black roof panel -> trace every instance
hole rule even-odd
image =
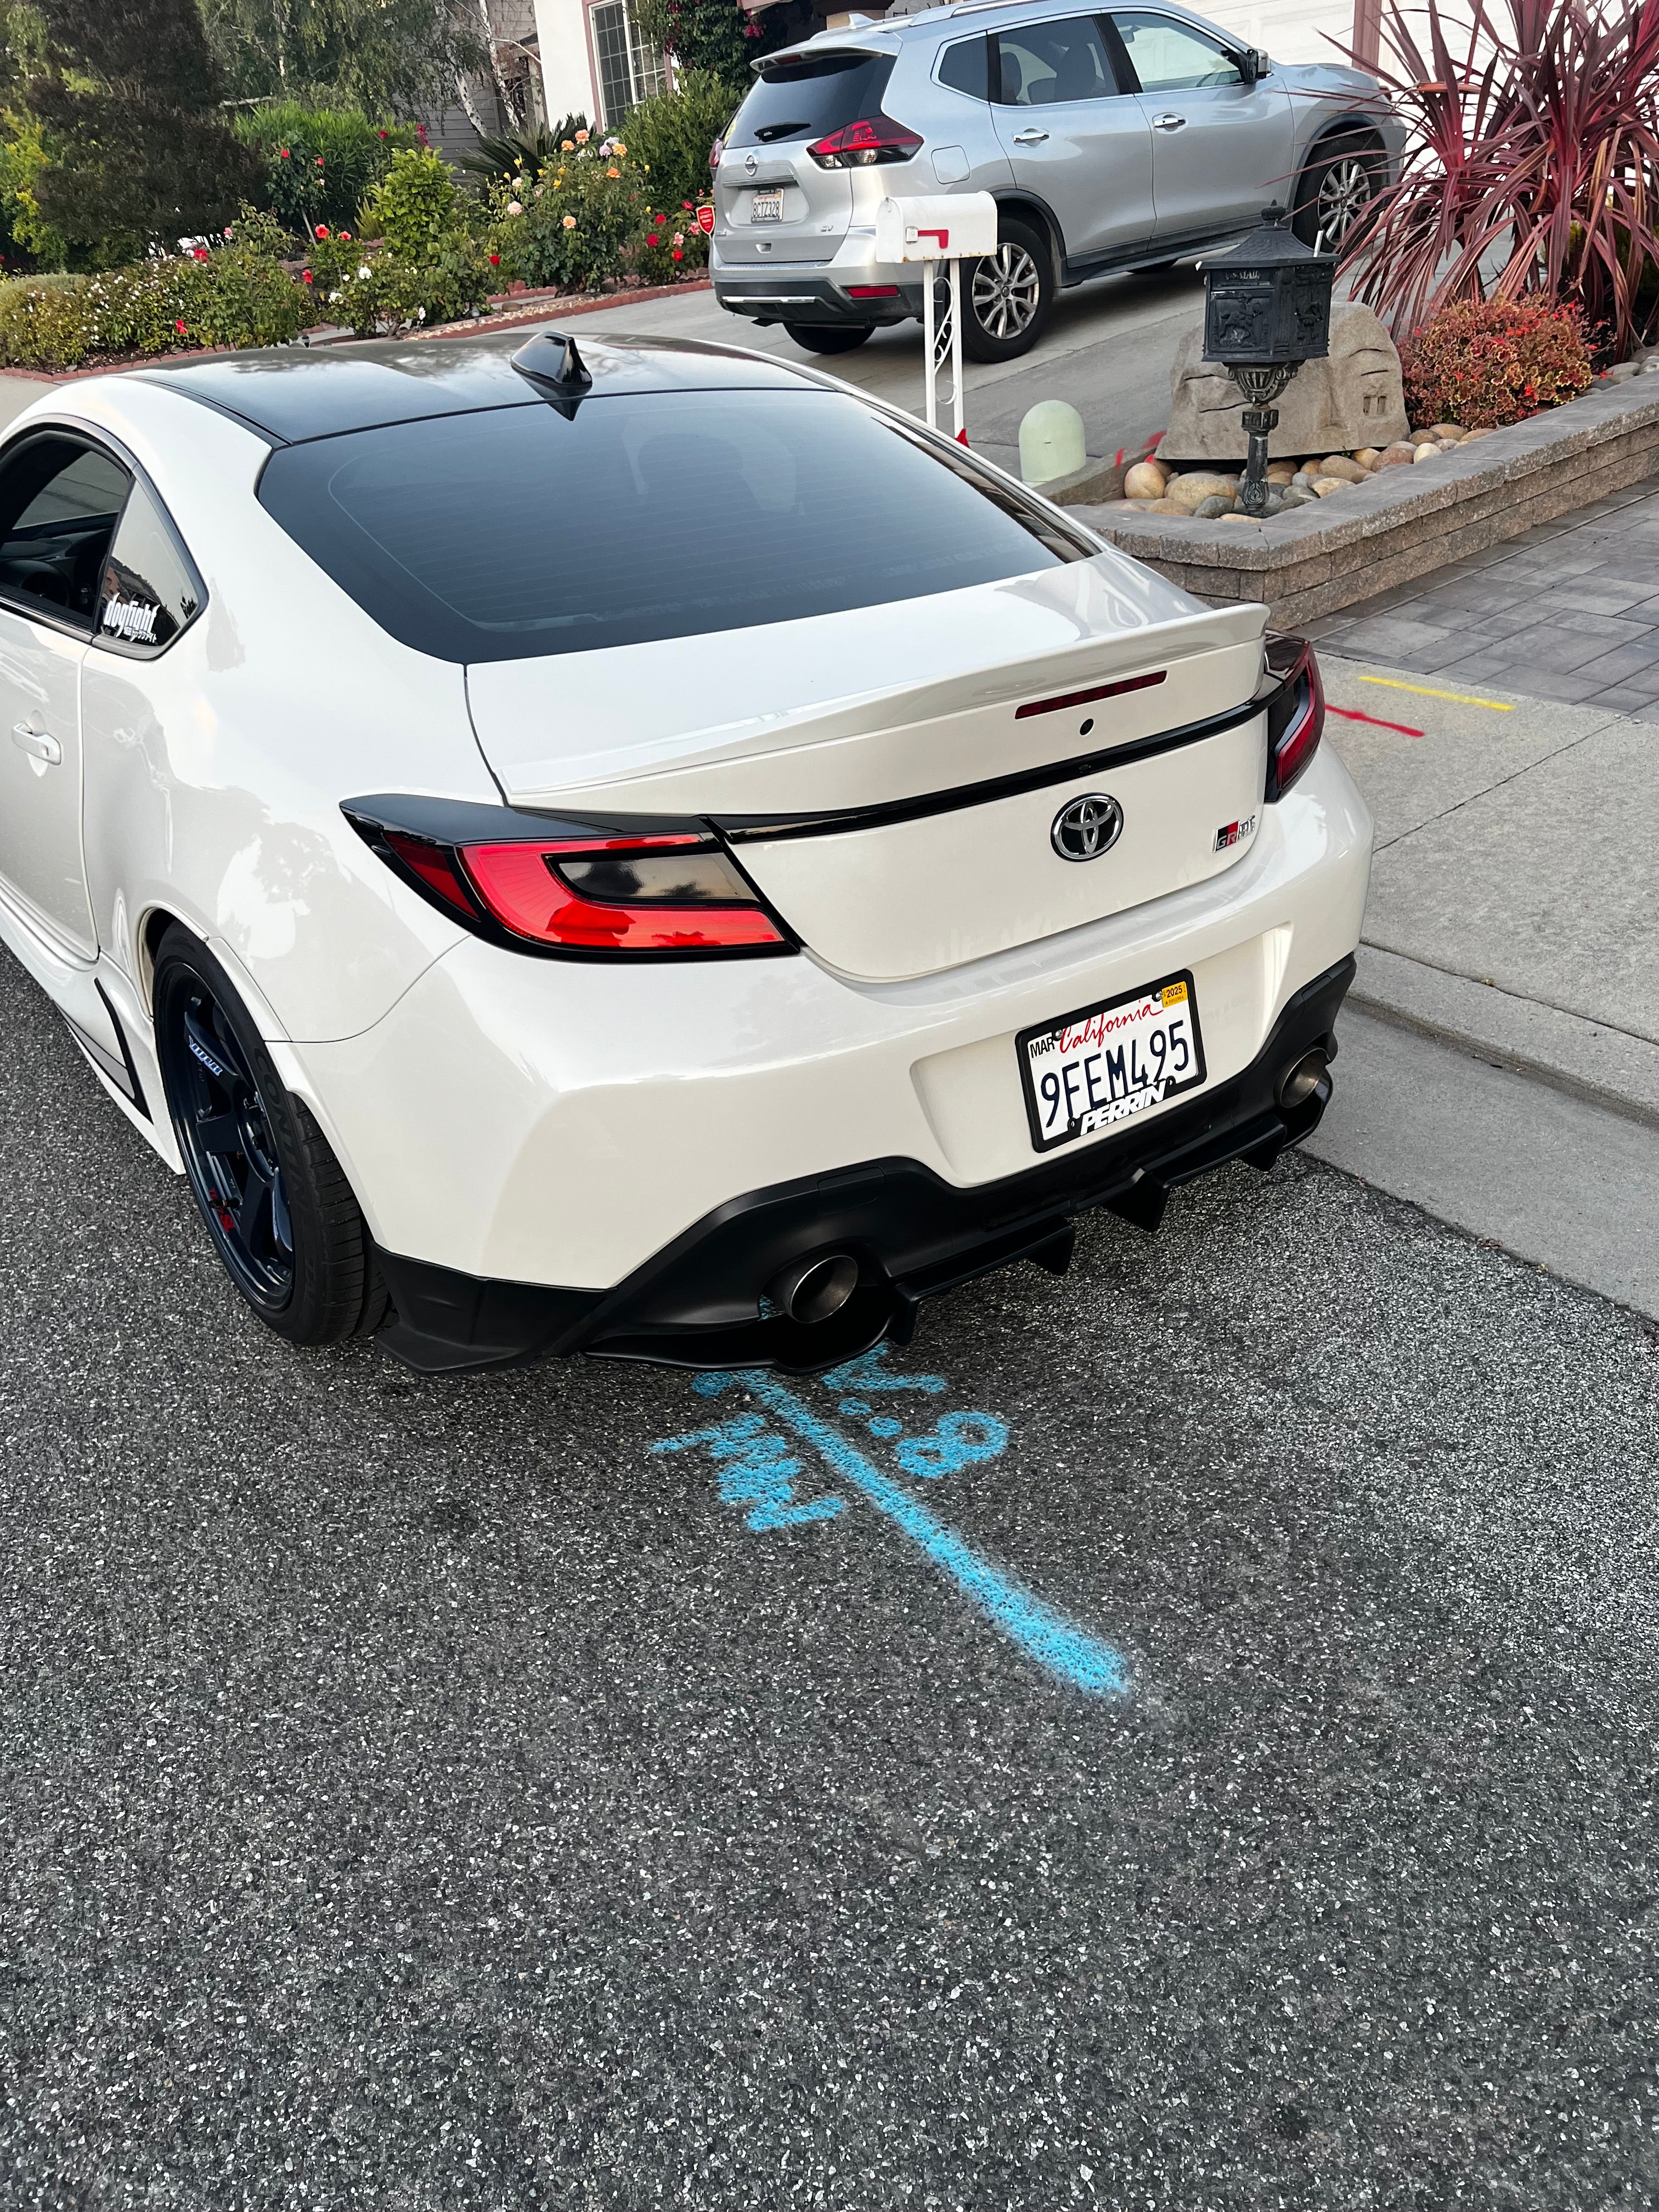
[[[341,346],[280,348],[154,365],[137,373],[146,380],[167,385],[244,422],[276,442],[285,444],[421,418],[514,405],[544,404],[541,391],[511,366],[513,354],[541,328],[561,330],[577,339],[581,357],[593,379],[591,396],[689,389],[799,389],[815,381],[809,374],[714,344],[645,337],[589,341],[577,326],[566,331],[555,317],[548,324],[456,339],[388,340]]]

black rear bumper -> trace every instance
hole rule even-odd
[[[852,299],[842,286],[822,278],[812,278],[781,267],[775,271],[734,279],[723,271],[714,279],[716,301],[728,311],[752,318],[763,325],[791,323],[836,326],[886,326],[920,318],[923,309],[921,284],[899,286],[895,295],[866,299]]]
[[[1300,1107],[1280,1109],[1276,1094],[1285,1072],[1313,1047],[1335,1055],[1334,1019],[1355,971],[1350,957],[1303,988],[1289,1001],[1259,1056],[1239,1075],[1106,1142],[1066,1149],[1017,1176],[963,1189],[912,1159],[887,1158],[744,1194],[717,1208],[611,1291],[586,1291],[483,1279],[385,1252],[379,1256],[398,1315],[379,1340],[404,1363],[426,1373],[497,1366],[578,1352],[707,1368],[764,1365],[812,1372],[854,1356],[886,1335],[908,1342],[920,1302],[1020,1258],[1060,1273],[1069,1262],[1074,1216],[1100,1206],[1150,1231],[1157,1228],[1169,1189],[1237,1158],[1263,1168],[1316,1127],[1329,1097],[1328,1081]],[[809,1326],[764,1310],[763,1287],[792,1262],[840,1252],[859,1261],[859,1287],[833,1318]]]

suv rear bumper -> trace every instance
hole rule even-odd
[[[1277,1097],[1283,1075],[1313,1048],[1335,1056],[1334,1020],[1356,967],[1350,956],[1305,986],[1289,1000],[1257,1057],[1237,1074],[1109,1144],[1083,1147],[992,1183],[957,1188],[915,1159],[885,1159],[744,1194],[715,1209],[610,1291],[588,1291],[489,1280],[389,1253],[380,1256],[398,1317],[380,1337],[384,1348],[423,1373],[502,1366],[575,1352],[704,1368],[765,1366],[815,1372],[855,1356],[887,1335],[908,1342],[920,1302],[1021,1258],[1059,1273],[1069,1264],[1075,1216],[1098,1206],[1155,1231],[1170,1188],[1237,1158],[1262,1168],[1316,1127],[1331,1093],[1328,1080],[1299,1107],[1281,1108]],[[810,1326],[763,1312],[763,1289],[787,1263],[838,1252],[857,1258],[859,1286],[838,1315]],[[737,1327],[708,1316],[745,1305],[757,1317]]]
[[[766,276],[731,276],[716,269],[713,283],[718,303],[729,311],[768,324],[787,322],[830,325],[886,326],[921,317],[923,288],[917,283],[897,283],[898,273],[865,268],[854,272],[858,284],[881,287],[891,282],[896,288],[892,296],[852,298],[846,284],[825,277],[767,271]]]

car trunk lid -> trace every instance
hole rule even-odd
[[[1265,720],[1252,703],[1261,670],[1261,607],[1199,608],[1146,572],[1110,555],[1007,581],[791,623],[577,654],[472,665],[468,685],[478,741],[509,802],[530,809],[700,817],[720,824],[747,872],[805,945],[830,965],[864,978],[896,978],[933,971],[1115,913],[1234,866],[1251,843],[1264,785]],[[1066,858],[1052,835],[1056,815],[1077,798],[1112,799],[1121,827],[1095,854]]]

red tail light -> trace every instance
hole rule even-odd
[[[806,150],[820,166],[832,169],[899,162],[911,159],[922,147],[925,142],[920,135],[884,115],[859,119],[811,143]]]
[[[535,943],[592,951],[661,951],[781,945],[787,941],[723,852],[711,843],[670,854],[664,848],[686,848],[691,841],[671,836],[622,848],[618,840],[550,849],[538,844],[489,844],[463,848],[462,862],[489,913],[509,932]]]
[[[1305,640],[1289,636],[1269,639],[1265,654],[1269,672],[1281,681],[1267,703],[1268,754],[1265,798],[1270,803],[1280,798],[1307,766],[1321,742],[1326,712],[1322,681],[1313,645]]]
[[[478,807],[457,808],[453,837],[447,823],[428,821],[443,802],[405,802],[397,811],[421,822],[415,831],[368,811],[390,802],[353,802],[346,811],[360,833],[398,872],[475,932],[526,950],[605,956],[791,951],[794,946],[718,841],[700,825],[647,834],[564,834],[508,841],[477,836]],[[534,817],[509,817],[520,833]]]

